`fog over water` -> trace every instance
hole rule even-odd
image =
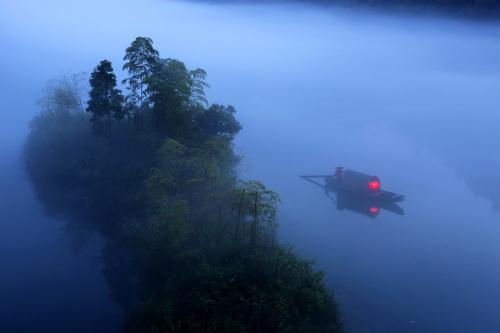
[[[208,71],[209,101],[235,105],[243,130],[237,140],[237,149],[244,157],[240,169],[245,178],[260,179],[282,196],[280,239],[293,245],[301,255],[317,260],[318,267],[325,270],[327,283],[334,287],[349,332],[498,332],[500,327],[500,214],[500,152],[500,24],[463,22],[436,17],[414,18],[301,5],[235,6],[149,0],[140,1],[124,0],[70,2],[58,0],[0,1],[1,90],[0,165],[0,332],[31,332],[35,326],[40,331],[66,332],[75,326],[82,332],[102,330],[107,332],[119,322],[119,311],[110,299],[100,269],[98,239],[75,253],[71,237],[62,229],[62,222],[47,217],[36,200],[22,170],[20,151],[30,118],[37,113],[36,100],[41,96],[45,82],[69,73],[90,72],[100,60],[107,57],[118,71],[125,48],[137,36],[150,36],[163,56],[181,59],[190,67],[201,67]],[[332,173],[338,165],[380,176],[383,188],[406,194],[403,217],[384,210],[374,219],[347,211],[339,211],[321,189],[300,179],[298,175]]]

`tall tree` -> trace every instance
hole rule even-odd
[[[194,106],[200,105],[201,106],[207,106],[208,104],[205,93],[205,89],[210,86],[205,81],[207,74],[203,69],[198,68],[190,71],[191,81],[191,104]]]
[[[161,59],[152,76],[147,81],[148,85],[147,92],[149,94],[148,99],[152,106],[152,121],[155,128],[164,134],[177,139],[188,134],[188,130],[191,123],[191,110],[192,84],[193,84],[192,75],[183,62],[173,59]]]
[[[121,119],[123,118],[123,97],[120,90],[116,88],[116,77],[113,71],[111,62],[107,60],[102,60],[98,66],[93,71],[91,75],[90,82],[91,87],[87,110],[91,115],[91,120],[97,134],[102,134],[106,132],[109,132],[112,118]]]
[[[147,81],[153,73],[159,62],[159,53],[153,46],[153,42],[151,38],[143,37],[137,37],[126,50],[125,55],[123,59],[125,62],[123,69],[128,71],[129,77],[123,80],[122,83],[128,85],[127,88],[130,92],[127,98],[127,108],[130,112],[135,113],[142,108],[147,97]]]

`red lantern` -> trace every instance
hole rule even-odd
[[[378,177],[375,177],[375,176],[371,178],[368,184],[368,187],[370,191],[374,192],[379,191],[381,186]]]

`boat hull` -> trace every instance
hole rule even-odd
[[[343,192],[350,193],[357,196],[367,198],[377,202],[401,202],[405,199],[404,195],[397,194],[392,192],[381,190],[375,192],[361,191],[353,191],[348,187],[343,186],[342,184],[338,182],[335,176],[329,176],[325,178],[325,187],[328,191],[337,192]]]

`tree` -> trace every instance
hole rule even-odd
[[[128,84],[127,88],[130,92],[127,98],[127,108],[130,112],[135,113],[143,107],[144,102],[148,96],[147,91],[147,81],[153,73],[159,62],[159,53],[153,46],[153,42],[151,38],[141,37],[137,37],[126,50],[126,53],[123,59],[125,62],[123,69],[129,72],[129,77],[122,81],[123,84]]]
[[[65,76],[58,80],[53,80],[48,83],[44,96],[38,101],[41,109],[48,112],[65,113],[80,113],[83,111],[82,98],[82,89],[81,84],[84,79],[84,73]]]
[[[87,110],[91,115],[91,121],[93,124],[94,131],[98,134],[109,132],[112,118],[119,119],[123,119],[123,97],[120,90],[116,88],[116,77],[113,71],[111,62],[107,60],[103,60],[93,71],[91,75],[90,82],[91,87]]]
[[[324,286],[322,273],[315,271],[312,263],[303,260],[276,239],[278,195],[257,181],[239,181],[237,168],[240,157],[235,153],[233,141],[241,126],[235,117],[235,110],[232,106],[208,105],[205,96],[206,74],[202,69],[190,70],[180,61],[173,59],[160,59],[147,38],[138,38],[128,50],[129,87],[140,108],[138,120],[140,125],[144,116],[151,117],[157,130],[113,124],[113,140],[92,135],[91,127],[108,135],[113,119],[123,117],[123,98],[116,86],[116,79],[110,61],[104,60],[92,71],[87,112],[80,112],[77,86],[64,83],[57,85],[43,101],[44,111],[31,123],[31,132],[25,150],[27,168],[37,192],[48,209],[73,223],[75,231],[97,231],[106,242],[104,257],[104,272],[114,298],[125,311],[124,332],[341,332],[341,323],[332,297]]]
[[[190,71],[191,81],[192,79],[191,88],[191,105],[195,106],[199,105],[204,107],[208,104],[205,93],[205,89],[210,86],[205,82],[207,74],[203,69],[198,68]]]
[[[160,132],[176,139],[185,136],[190,132],[188,128],[191,122],[190,111],[192,111],[191,105],[192,87],[193,82],[191,74],[188,70],[183,62],[173,59],[161,59],[160,62],[152,76],[147,81],[148,85],[147,92],[149,95],[148,100],[152,105],[152,116],[153,126]]]
[[[196,121],[201,130],[207,135],[211,136],[215,136],[232,140],[241,129],[241,124],[235,119],[236,110],[231,106],[226,107],[218,104],[213,104],[206,111],[197,114]]]
[[[239,185],[234,191],[234,207],[237,211],[237,219],[235,224],[234,237],[234,241],[237,245],[242,239],[251,246],[252,250],[256,248],[258,244],[268,246],[274,242],[276,227],[277,229],[277,204],[281,202],[278,194],[266,188],[261,182],[252,180],[250,181],[240,181]]]

